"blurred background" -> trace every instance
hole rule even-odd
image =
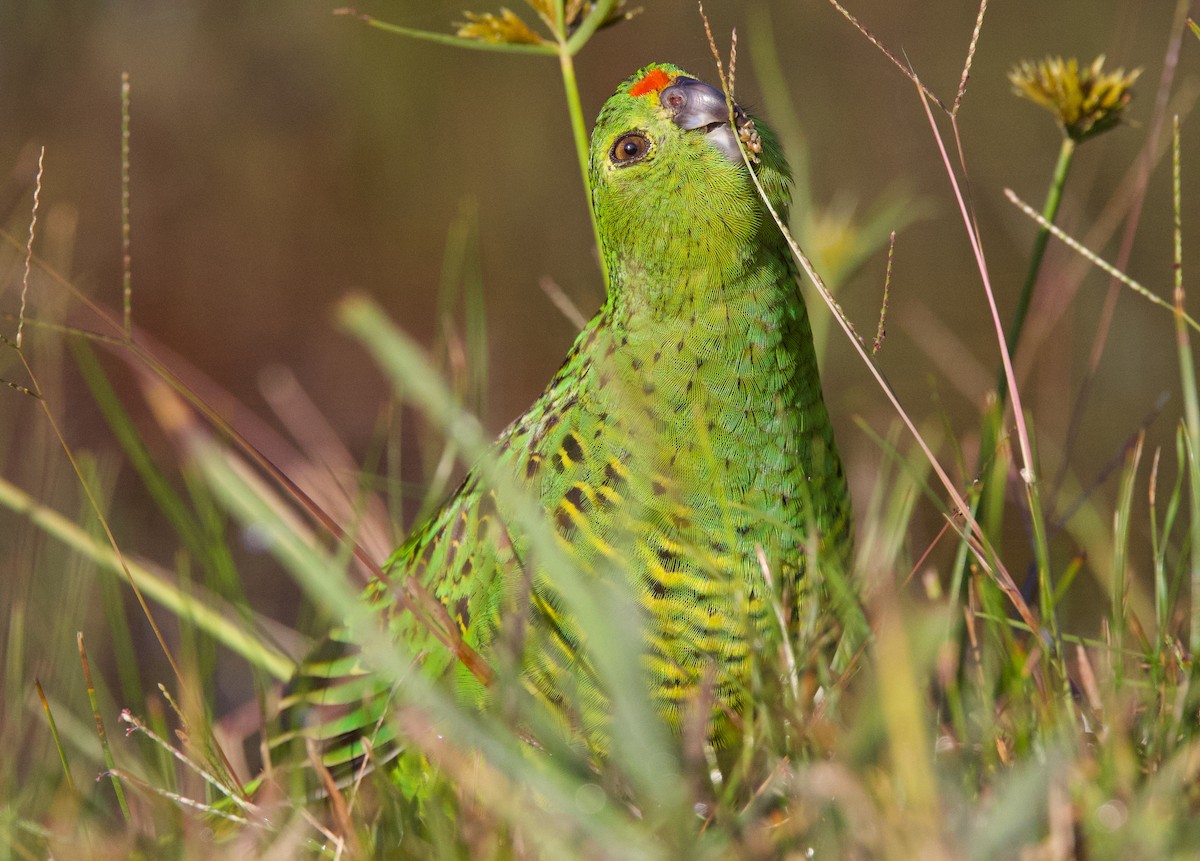
[[[460,50],[379,32],[321,2],[74,0],[0,4],[0,212],[9,239],[0,247],[0,308],[5,336],[13,337],[38,148],[46,147],[37,250],[56,271],[97,302],[118,310],[121,302],[120,79],[126,70],[132,81],[131,225],[135,323],[192,381],[206,377],[240,404],[240,426],[279,425],[263,395],[264,374],[287,368],[357,459],[368,456],[389,393],[385,380],[362,350],[335,329],[331,307],[352,289],[375,296],[406,331],[432,347],[442,324],[439,300],[447,256],[478,273],[486,321],[486,384],[478,408],[489,431],[499,431],[542,391],[576,333],[540,285],[549,278],[588,316],[602,301],[602,288],[557,65],[553,59]],[[738,96],[742,104],[803,133],[814,211],[806,214],[831,241],[849,243],[878,200],[900,201],[888,324],[880,365],[957,480],[974,465],[981,406],[999,365],[996,342],[979,278],[923,108],[911,83],[826,3],[708,1],[705,7],[723,48],[733,27],[739,34]],[[1061,137],[1050,115],[1013,95],[1005,74],[1017,61],[1059,54],[1144,70],[1124,125],[1080,147],[1058,222],[1082,237],[1102,218],[1146,146],[1177,4],[1139,0],[1006,0],[989,9],[959,121],[975,207],[1003,320],[1009,320],[1037,228],[1002,197],[1007,186],[1040,209]],[[1165,445],[1161,481],[1173,481],[1179,374],[1170,314],[1123,290],[1088,399],[1075,411],[1110,282],[1101,272],[1077,270],[1072,253],[1053,242],[1018,365],[1046,476],[1062,466],[1110,512],[1117,482],[1108,470],[1133,432],[1168,398],[1150,427],[1148,452]],[[72,447],[94,453],[107,485],[116,536],[129,550],[173,567],[178,544],[130,470],[55,335],[27,328],[31,360]],[[669,60],[716,80],[701,21],[692,0],[645,0],[640,16],[598,34],[576,60],[588,120],[621,80],[648,61]],[[978,7],[962,0],[857,0],[850,9],[948,104],[953,100]],[[0,513],[0,586],[6,606],[23,605],[50,649],[72,649],[74,630],[93,629],[101,650],[105,625],[89,599],[31,583],[21,568],[32,555],[78,564],[19,517]],[[884,458],[862,425],[887,436],[896,416],[844,338],[834,331],[824,350],[824,386],[861,513]],[[0,387],[0,468],[4,476],[73,518],[82,510],[79,491],[34,399]],[[1167,300],[1172,288],[1170,158],[1153,162],[1127,269]],[[273,564],[239,545],[243,577],[256,608],[291,623],[298,590]],[[868,340],[879,318],[887,245],[845,278],[838,296]],[[1200,266],[1200,137],[1184,118],[1185,274]],[[358,10],[406,26],[452,33],[462,1],[360,3]],[[29,295],[30,315],[97,329],[95,318],[44,272],[35,272]],[[168,465],[176,455],[145,410],[128,369],[111,352],[103,360],[156,457]],[[1200,42],[1187,38],[1166,100],[1186,115],[1200,89]],[[937,510],[923,504],[910,542],[916,559],[943,525]],[[1009,568],[1019,575],[1031,557],[1019,515],[1010,512]],[[786,87],[766,90],[755,63],[773,50]],[[1094,250],[1112,259],[1120,248],[1126,204]],[[1147,545],[1144,462],[1135,505],[1135,541]],[[418,489],[429,479],[422,458],[405,451],[404,478]],[[12,350],[1,349],[0,379],[28,383]],[[818,329],[829,325],[827,309],[809,301]],[[1066,534],[1054,543],[1059,557],[1077,551]],[[1050,504],[1061,513],[1076,501],[1066,493]],[[483,0],[472,11],[498,11]]]

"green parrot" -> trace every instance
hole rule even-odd
[[[676,729],[703,686],[712,699],[707,736],[717,746],[729,743],[748,693],[753,661],[772,618],[770,584],[789,606],[804,600],[804,572],[813,559],[846,570],[852,543],[850,499],[822,394],[807,315],[788,247],[749,177],[736,138],[747,142],[759,181],[782,219],[788,216],[790,171],[771,131],[726,102],[725,94],[671,64],[652,64],[627,79],[601,109],[591,137],[588,178],[609,285],[606,302],[586,326],[542,395],[494,443],[495,460],[543,507],[565,557],[587,577],[618,577],[641,608],[643,670],[652,701],[663,720]],[[494,695],[420,620],[398,606],[392,591],[412,575],[442,604],[468,646],[487,663],[516,658],[517,677],[597,753],[606,750],[607,696],[592,667],[587,645],[548,569],[475,468],[431,519],[416,527],[384,566],[388,579],[370,584],[365,599],[387,616],[390,630],[429,672],[484,708]],[[343,633],[336,633],[304,666],[281,705],[296,716],[292,733],[320,737],[329,767],[345,767],[362,757],[364,735],[376,753],[397,745],[385,715],[390,694]]]

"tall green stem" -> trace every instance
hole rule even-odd
[[[587,208],[591,222],[606,293],[609,285],[608,271],[599,232],[598,224],[592,203],[589,176],[589,142],[577,85],[571,52],[567,43],[560,43],[559,54],[560,64],[578,160],[587,199]]]
[[[1020,339],[1050,235],[1050,230],[1042,226],[1036,236],[1025,281],[1022,288],[1006,340],[1009,355],[1014,357]],[[1048,223],[1054,223],[1061,201],[1062,193],[1076,146],[1075,140],[1068,136],[1064,136],[1048,193],[1041,213]],[[1003,369],[998,374],[996,389],[1000,404],[1004,404],[1008,395]]]

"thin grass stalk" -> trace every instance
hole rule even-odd
[[[437,331],[431,353],[445,357],[448,366],[446,372],[459,403],[467,404],[473,391],[470,379],[472,372],[472,359],[483,359],[471,355],[454,328],[455,307],[465,292],[467,259],[472,245],[471,224],[473,217],[466,208],[462,208],[448,230],[437,297]],[[423,450],[425,473],[429,477],[413,523],[423,522],[435,511],[449,491],[459,453],[452,440],[441,440],[440,450]],[[473,410],[480,412],[478,403],[471,405]]]
[[[1071,694],[1055,599],[1055,585],[1052,578],[1050,563],[1047,532],[1040,499],[1040,483],[1036,480],[1030,480],[1025,483],[1028,499],[1036,567],[1039,585],[1039,600],[1041,621],[1045,628],[1060,677],[1065,703],[1070,706]]]
[[[403,407],[394,394],[390,393],[384,409],[383,430],[386,435],[386,498],[389,521],[393,524],[391,533],[392,543],[398,545],[406,533],[404,517],[404,504],[402,460],[404,423],[403,422]]]
[[[1161,528],[1157,521],[1159,490],[1158,480],[1160,459],[1157,451],[1152,472],[1148,498],[1150,514],[1152,551],[1154,564],[1155,613],[1157,641],[1163,645],[1169,635],[1169,618],[1172,596],[1172,591],[1167,576],[1167,562],[1168,540],[1172,533],[1183,495],[1183,483],[1189,471],[1187,467],[1187,447],[1183,436],[1187,432],[1181,424],[1176,430],[1176,451],[1178,468],[1174,485],[1168,497]]]
[[[999,454],[996,444],[1000,419],[994,397],[985,412],[980,441],[978,478],[967,491],[969,517],[978,524],[983,507],[982,498],[990,483],[982,476],[985,466],[990,467],[984,453],[991,452],[995,455]],[[952,574],[949,592],[951,605],[960,605],[966,592],[969,574],[968,565],[971,554],[971,547],[965,536],[960,536],[951,570]],[[951,615],[947,620],[948,627],[956,624],[956,619]],[[994,531],[981,524],[987,533],[994,534]]]
[[[246,812],[254,812],[254,805],[243,799],[240,787],[232,786],[226,783],[218,776],[209,772],[201,763],[190,758],[180,750],[169,744],[166,740],[125,708],[120,715],[120,720],[128,726],[127,735],[138,733],[148,739],[156,748],[194,773],[221,796]],[[170,699],[165,689],[161,690],[186,728],[186,721],[177,705]]]
[[[215,817],[244,826],[253,826],[258,824],[218,806],[209,805],[165,788],[156,783],[152,783],[124,770],[114,768],[109,775],[115,780],[124,781],[150,795],[164,799],[182,808],[193,810],[206,816]],[[134,855],[133,859],[145,856]]]
[[[28,657],[26,650],[27,637],[26,628],[26,615],[27,607],[24,596],[12,601],[8,609],[8,628],[5,638],[5,655],[3,661],[3,671],[5,675],[2,685],[2,694],[6,699],[6,712],[12,709],[19,721],[20,708],[13,709],[14,705],[22,702],[25,689],[25,668]],[[10,714],[5,714],[4,719],[6,724]]]
[[[911,483],[934,508],[943,505],[944,501],[927,480],[926,469],[920,469],[909,460],[898,448],[898,428],[890,427],[888,436],[884,438],[860,416],[855,418],[855,425],[880,451],[887,461],[895,465],[897,472],[897,479],[902,476],[905,481]],[[876,519],[872,516],[877,513],[880,518],[884,517],[878,503],[873,503],[863,521],[865,527],[870,528],[876,524],[882,523],[882,519]],[[881,474],[879,485],[890,486],[893,482],[884,481],[885,476]],[[872,542],[864,537],[861,546],[868,547]],[[952,529],[951,525],[947,523],[943,529]],[[899,553],[899,545],[894,545],[895,552]]]
[[[605,293],[609,291],[609,275],[595,211],[593,206],[589,175],[589,139],[585,121],[583,115],[573,61],[573,55],[568,43],[560,42],[559,61],[576,152],[586,197],[586,205],[596,245]]]
[[[981,0],[976,22],[968,48],[960,78],[960,82],[953,105],[950,112],[951,116],[956,118],[965,95],[970,77],[970,73],[986,13],[988,0]]]
[[[1024,465],[1021,474],[1024,481],[1032,530],[1042,618],[1052,639],[1055,656],[1065,684],[1066,668],[1059,635],[1050,567],[1048,541],[1039,485],[1033,465],[1011,361],[1017,350],[1050,235],[1049,226],[1057,215],[1076,144],[1069,135],[1064,135],[1042,212],[1044,224],[1035,239],[1026,276],[1007,335],[1002,334],[999,319],[985,272],[985,288],[1002,345],[1002,360],[995,385],[996,401],[985,413],[976,473],[980,475],[983,464],[995,449],[1008,398],[1011,391]],[[985,502],[988,498],[985,485],[971,500],[971,513],[974,518],[986,513]],[[951,118],[959,148],[960,163],[965,167],[956,114],[960,99],[956,99],[954,113]],[[965,549],[960,547],[955,566],[956,582],[964,576]],[[984,268],[981,246],[973,243],[979,257],[981,272]],[[973,221],[968,224],[968,232],[978,232]],[[1001,511],[993,507],[993,515],[998,521]]]
[[[1085,558],[1082,554],[1076,553],[1067,563],[1055,586],[1053,597],[1053,602],[1057,605],[1064,599],[1073,581],[1083,569]]]
[[[74,792],[76,787],[52,710],[43,690],[40,680],[34,679],[34,686],[46,716],[52,739],[60,760],[63,770],[66,784]]]
[[[115,760],[109,743],[91,674],[90,666],[85,647],[83,633],[77,632],[77,645],[85,682],[87,695],[95,723],[96,734],[100,742],[106,767],[123,817],[127,824],[132,824],[132,816],[120,780],[115,774],[116,768]]]
[[[34,258],[33,249],[36,231],[42,184],[45,147],[40,148],[38,160],[28,237],[25,248],[25,257],[19,307],[18,321],[15,339],[15,346],[18,351],[21,349],[32,263]]]
[[[1010,356],[1016,354],[1036,283],[1038,279],[1051,232],[1048,226],[1040,226],[1031,251],[1029,266],[1010,325],[1006,342]],[[1071,137],[1064,135],[1050,184],[1041,214],[1046,224],[1053,224],[1060,206],[1064,187],[1076,147],[1076,142]],[[1000,369],[996,386],[997,394],[1003,404],[1007,395],[1004,370]]]
[[[1164,667],[1169,657],[1166,653],[1169,646],[1167,588],[1165,568],[1166,547],[1169,530],[1164,528],[1160,534],[1157,506],[1157,488],[1162,447],[1156,447],[1151,465],[1147,498],[1149,512],[1151,552],[1153,571],[1153,594],[1155,627],[1154,646],[1151,652],[1150,666],[1153,683],[1157,688],[1162,684]],[[1176,495],[1180,486],[1176,485]],[[1178,474],[1182,477],[1183,469]]]
[[[886,321],[889,303],[889,297],[894,256],[896,232],[890,231],[887,261],[880,313],[876,334],[872,344],[872,356],[876,356],[882,348],[886,332]]]
[[[124,702],[140,702],[145,689],[141,675],[141,664],[133,641],[132,630],[126,610],[125,597],[121,582],[115,577],[102,578],[98,585],[104,616],[108,620],[109,644],[117,670],[119,684]]]
[[[1133,491],[1144,442],[1143,432],[1126,456],[1126,465],[1120,483],[1116,508],[1114,512],[1113,576],[1114,580],[1112,599],[1112,630],[1117,654],[1114,661],[1114,680],[1119,690],[1124,680],[1124,654],[1128,612],[1127,595],[1129,584],[1127,576],[1128,566],[1128,551]]]
[[[572,55],[577,54],[606,21],[616,4],[617,0],[598,0],[587,16],[572,33],[567,41],[566,46]]]
[[[1049,230],[1053,235],[1078,254],[1109,275],[1151,303],[1171,312],[1183,324],[1200,333],[1200,323],[1182,309],[1165,300],[1112,264],[1097,255],[1078,241],[1055,225],[1047,223],[1037,212],[1010,189],[1005,188],[1004,193],[1006,197],[1029,217]]]
[[[469,210],[468,232],[469,246],[464,250],[462,291],[463,303],[465,349],[470,362],[467,378],[468,405],[479,415],[486,414],[488,404],[490,367],[488,361],[488,336],[485,300],[487,293],[483,271],[477,206]]]
[[[131,240],[130,139],[131,93],[130,75],[126,70],[121,77],[121,219],[123,328],[125,338],[130,338],[132,334],[132,302],[133,294]]]
[[[1189,456],[1186,462],[1188,468],[1191,503],[1189,521],[1191,606],[1189,632],[1189,648],[1193,656],[1200,653],[1200,467],[1197,463],[1197,455],[1200,450],[1200,397],[1198,393],[1190,338],[1185,325],[1185,296],[1182,262],[1181,173],[1180,136],[1179,116],[1175,115],[1173,125],[1173,139],[1174,297],[1176,339],[1185,412],[1185,432],[1188,443]]]
[[[827,0],[834,8],[873,45],[887,57],[898,70],[908,78],[947,115],[953,115],[953,111],[922,83],[908,65],[900,60],[876,37],[836,0]]]

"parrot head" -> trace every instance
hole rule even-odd
[[[723,92],[670,64],[651,64],[627,79],[601,109],[591,139],[589,167],[594,207],[611,273],[621,268],[656,269],[669,261],[707,266],[738,254],[739,248],[761,241],[760,229],[776,230],[750,177],[738,147],[738,136],[744,143],[764,190],[782,219],[787,219],[790,173],[773,134],[734,104],[732,114]]]

